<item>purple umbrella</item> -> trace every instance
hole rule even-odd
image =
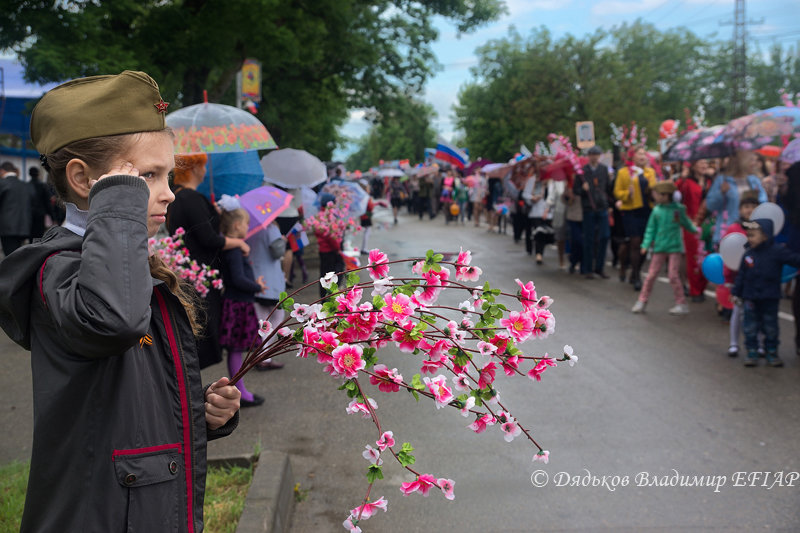
[[[723,131],[727,126],[719,125],[710,127],[691,130],[684,133],[669,147],[662,157],[663,161],[688,161],[724,157],[733,154],[733,147],[723,141]]]
[[[249,228],[246,238],[249,238],[256,233],[264,229],[282,212],[289,207],[291,201],[293,196],[284,191],[272,186],[262,186],[246,193],[239,198],[240,205],[250,214],[250,221]]]
[[[489,160],[484,158],[479,159],[479,160],[472,163],[464,169],[464,175],[468,175],[473,174],[476,170],[485,166],[493,162]]]

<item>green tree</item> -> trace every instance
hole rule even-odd
[[[431,120],[435,115],[432,106],[408,95],[401,100],[397,100],[390,110],[380,116],[374,118],[375,122],[370,129],[358,142],[358,148],[347,160],[348,168],[364,170],[377,165],[381,159],[387,160],[408,159],[418,162],[424,158],[424,149],[435,141],[435,133],[430,126]]]
[[[473,70],[473,79],[461,88],[455,109],[456,123],[466,134],[466,144],[471,153],[498,161],[508,159],[523,142],[530,147],[551,132],[573,135],[575,121],[594,120],[596,139],[601,146],[608,147],[611,122],[621,125],[634,121],[646,129],[651,147],[655,144],[660,123],[667,118],[684,119],[684,108],[695,111],[702,105],[708,125],[730,121],[731,46],[729,42],[705,40],[682,28],[660,31],[652,25],[637,21],[608,31],[600,30],[579,38],[569,35],[555,41],[545,28],[536,29],[526,39],[512,30],[506,38],[490,42],[476,50],[480,62]],[[779,104],[778,88],[800,91],[800,61],[796,52],[775,47],[767,60],[760,53],[750,59],[750,111]]]
[[[459,31],[467,32],[500,15],[504,8],[501,0],[173,0],[8,0],[0,15],[0,49],[13,49],[24,63],[28,80],[46,82],[131,69],[148,71],[159,83],[165,98],[173,103],[173,108],[201,102],[206,89],[210,100],[234,104],[233,81],[245,58],[259,59],[263,67],[263,102],[259,115],[280,145],[307,149],[327,159],[339,140],[334,132],[347,116],[347,107],[367,107],[383,112],[404,95],[418,93],[437,64],[430,45],[438,36],[432,22],[436,14],[454,21]]]

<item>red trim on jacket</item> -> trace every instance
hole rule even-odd
[[[39,273],[39,288],[42,301],[46,309],[47,306],[45,296],[43,290],[43,280],[44,270],[48,260],[54,256],[67,250],[60,250],[53,253],[46,258],[40,268]]]
[[[165,300],[158,288],[154,289],[164,324],[174,363],[179,391],[183,432],[184,461],[186,482],[187,502],[187,521],[188,533],[194,533],[193,506],[193,490],[191,460],[191,449],[192,445],[190,431],[191,422],[189,416],[186,386],[182,363],[177,347],[175,336],[169,316]]]
[[[133,449],[117,450],[115,449],[112,455],[112,461],[115,461],[116,457],[131,455],[136,455],[155,452],[172,449],[182,453],[181,444],[179,443],[172,444],[167,444]]]

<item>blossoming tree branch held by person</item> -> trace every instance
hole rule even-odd
[[[534,283],[516,280],[519,288],[516,295],[500,291],[487,284],[475,285],[483,270],[471,263],[471,252],[462,250],[454,261],[444,261],[443,255],[428,251],[425,258],[391,260],[376,248],[369,252],[367,266],[344,272],[331,272],[319,279],[326,295],[310,304],[295,303],[293,295],[282,294],[279,305],[290,315],[275,327],[267,320],[260,322],[260,331],[233,382],[264,359],[290,353],[304,359],[314,358],[349,397],[346,412],[372,420],[377,430],[375,442],[365,444],[367,488],[362,502],[350,511],[343,524],[349,531],[360,531],[359,523],[388,506],[387,498],[370,499],[375,482],[383,478],[384,459],[392,459],[412,476],[399,487],[405,496],[417,492],[426,496],[432,488],[440,490],[447,499],[454,499],[454,480],[418,470],[413,446],[383,426],[379,417],[377,396],[406,390],[416,398],[430,399],[438,410],[450,406],[473,420],[465,427],[478,434],[495,425],[508,443],[521,435],[535,446],[534,461],[548,462],[549,454],[502,401],[496,380],[499,373],[540,381],[545,371],[563,361],[572,366],[578,359],[569,345],[557,356],[524,353],[520,346],[531,339],[544,339],[554,332],[555,319],[550,309],[553,299],[538,295]],[[419,357],[420,372],[408,379],[379,360],[379,351],[391,343],[403,353]],[[441,303],[440,296],[444,291],[464,293],[465,299],[457,306]],[[390,276],[392,266],[412,264],[411,275],[396,272]],[[378,388],[376,392],[368,390],[367,383]]]

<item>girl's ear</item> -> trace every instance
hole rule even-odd
[[[65,170],[67,184],[71,192],[75,195],[76,199],[81,200],[85,203],[88,200],[90,188],[89,186],[90,172],[89,166],[82,160],[76,158],[70,160],[67,164]]]

